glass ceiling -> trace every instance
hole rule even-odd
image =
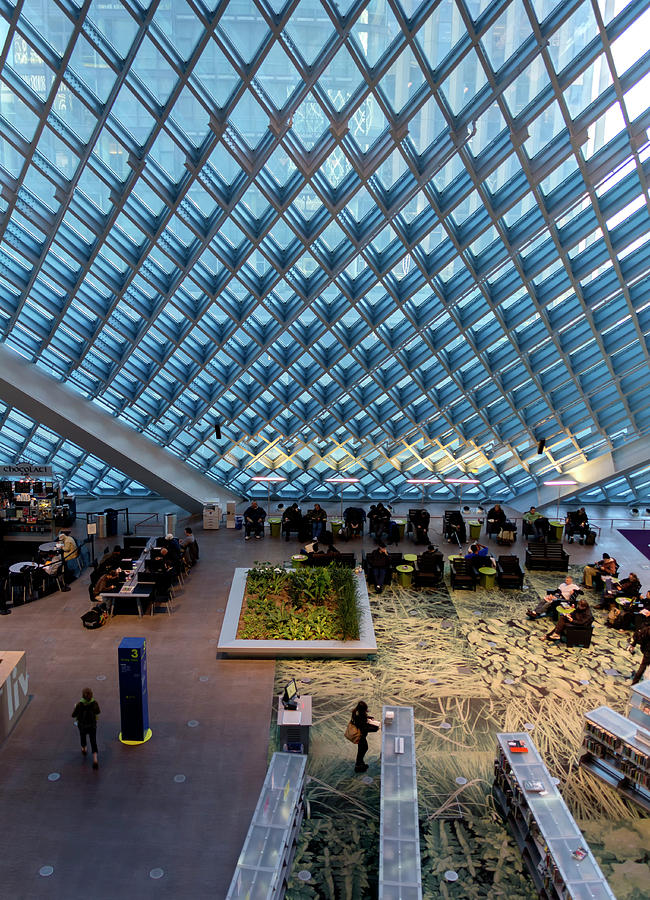
[[[288,480],[278,493],[337,497],[339,487],[324,480],[338,473],[361,479],[349,492],[380,498],[421,496],[405,479],[472,474],[481,483],[466,495],[507,499],[560,472],[650,431],[649,349],[650,317],[650,108],[650,0],[359,0],[222,0],[86,0],[0,0],[0,340],[93,403],[235,491],[249,494],[252,476],[274,471]],[[140,492],[143,488],[29,419],[29,412],[4,409],[0,457],[53,461],[76,490]],[[444,499],[455,489],[443,483],[426,489],[428,497]]]

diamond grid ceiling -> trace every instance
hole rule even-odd
[[[507,499],[565,468],[604,453],[650,431],[648,334],[650,329],[649,71],[650,0],[445,0],[386,2],[160,0],[152,3],[55,0],[0,0],[0,333],[2,341],[86,398],[237,492],[249,493],[252,475],[275,471],[288,480],[280,492],[326,498],[338,493],[325,479],[338,472],[359,479],[358,495],[406,498],[420,494],[405,478],[479,473],[475,495]],[[5,407],[0,456],[56,462],[73,488],[109,492],[143,490],[121,473],[76,455],[74,444]],[[443,484],[426,489],[431,498],[450,496],[452,488]],[[534,452],[541,437],[548,441],[545,455]]]

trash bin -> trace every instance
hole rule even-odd
[[[342,527],[342,523],[341,520],[331,520],[331,526],[333,537],[336,538],[339,534]]]
[[[118,531],[118,511],[112,508],[108,508],[104,510],[105,519],[106,537],[111,537],[117,535]]]
[[[96,519],[97,530],[96,537],[99,538],[106,538],[106,515],[102,513],[101,514],[97,514]]]
[[[469,523],[470,540],[478,540],[481,535],[481,526],[480,522],[476,521],[470,521]]]
[[[399,530],[399,539],[401,542],[404,538],[405,532],[405,526],[406,524],[404,520],[395,520]]]
[[[488,589],[494,588],[495,584],[496,569],[489,567],[484,567],[479,569],[480,583],[481,587]]]
[[[308,559],[307,555],[299,554],[295,554],[291,558],[294,568],[302,567],[306,566]]]
[[[177,515],[174,513],[170,513],[164,515],[164,535],[170,534],[175,535],[177,526]]]
[[[280,537],[281,533],[281,518],[269,518],[268,520],[270,529],[270,533],[271,537]]]
[[[549,541],[562,542],[564,525],[564,522],[558,520],[554,520],[549,522],[550,529],[549,532]]]
[[[240,515],[236,515],[235,518],[235,529],[237,529],[241,530],[243,526],[243,523],[244,517]]]
[[[410,588],[412,582],[413,566],[409,565],[397,565],[398,580],[401,587]]]

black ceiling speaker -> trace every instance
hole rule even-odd
[[[221,438],[221,428],[219,423],[215,423],[215,438],[218,440],[222,439]]]
[[[545,439],[541,439],[538,444],[537,453],[538,454],[542,454],[544,451],[546,442]]]

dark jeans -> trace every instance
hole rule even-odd
[[[89,737],[92,753],[98,753],[96,738],[96,727],[92,728],[86,729],[79,728],[80,739],[82,748],[86,748],[87,739]]]
[[[364,759],[365,755],[368,750],[368,744],[366,735],[362,733],[362,735],[357,746],[358,747],[356,761],[355,765],[358,767],[364,765]]]
[[[372,578],[375,584],[375,586],[379,588],[383,586],[386,580],[388,572],[388,569],[384,567],[372,567],[371,570]]]
[[[318,540],[323,530],[324,522],[322,521],[312,521],[312,538]]]
[[[646,669],[650,663],[650,649],[643,654],[640,666],[633,678],[632,684],[635,684],[641,681]]]
[[[245,536],[249,537],[254,530],[255,536],[262,535],[263,531],[263,522],[259,522],[252,523],[246,522],[245,525]]]

